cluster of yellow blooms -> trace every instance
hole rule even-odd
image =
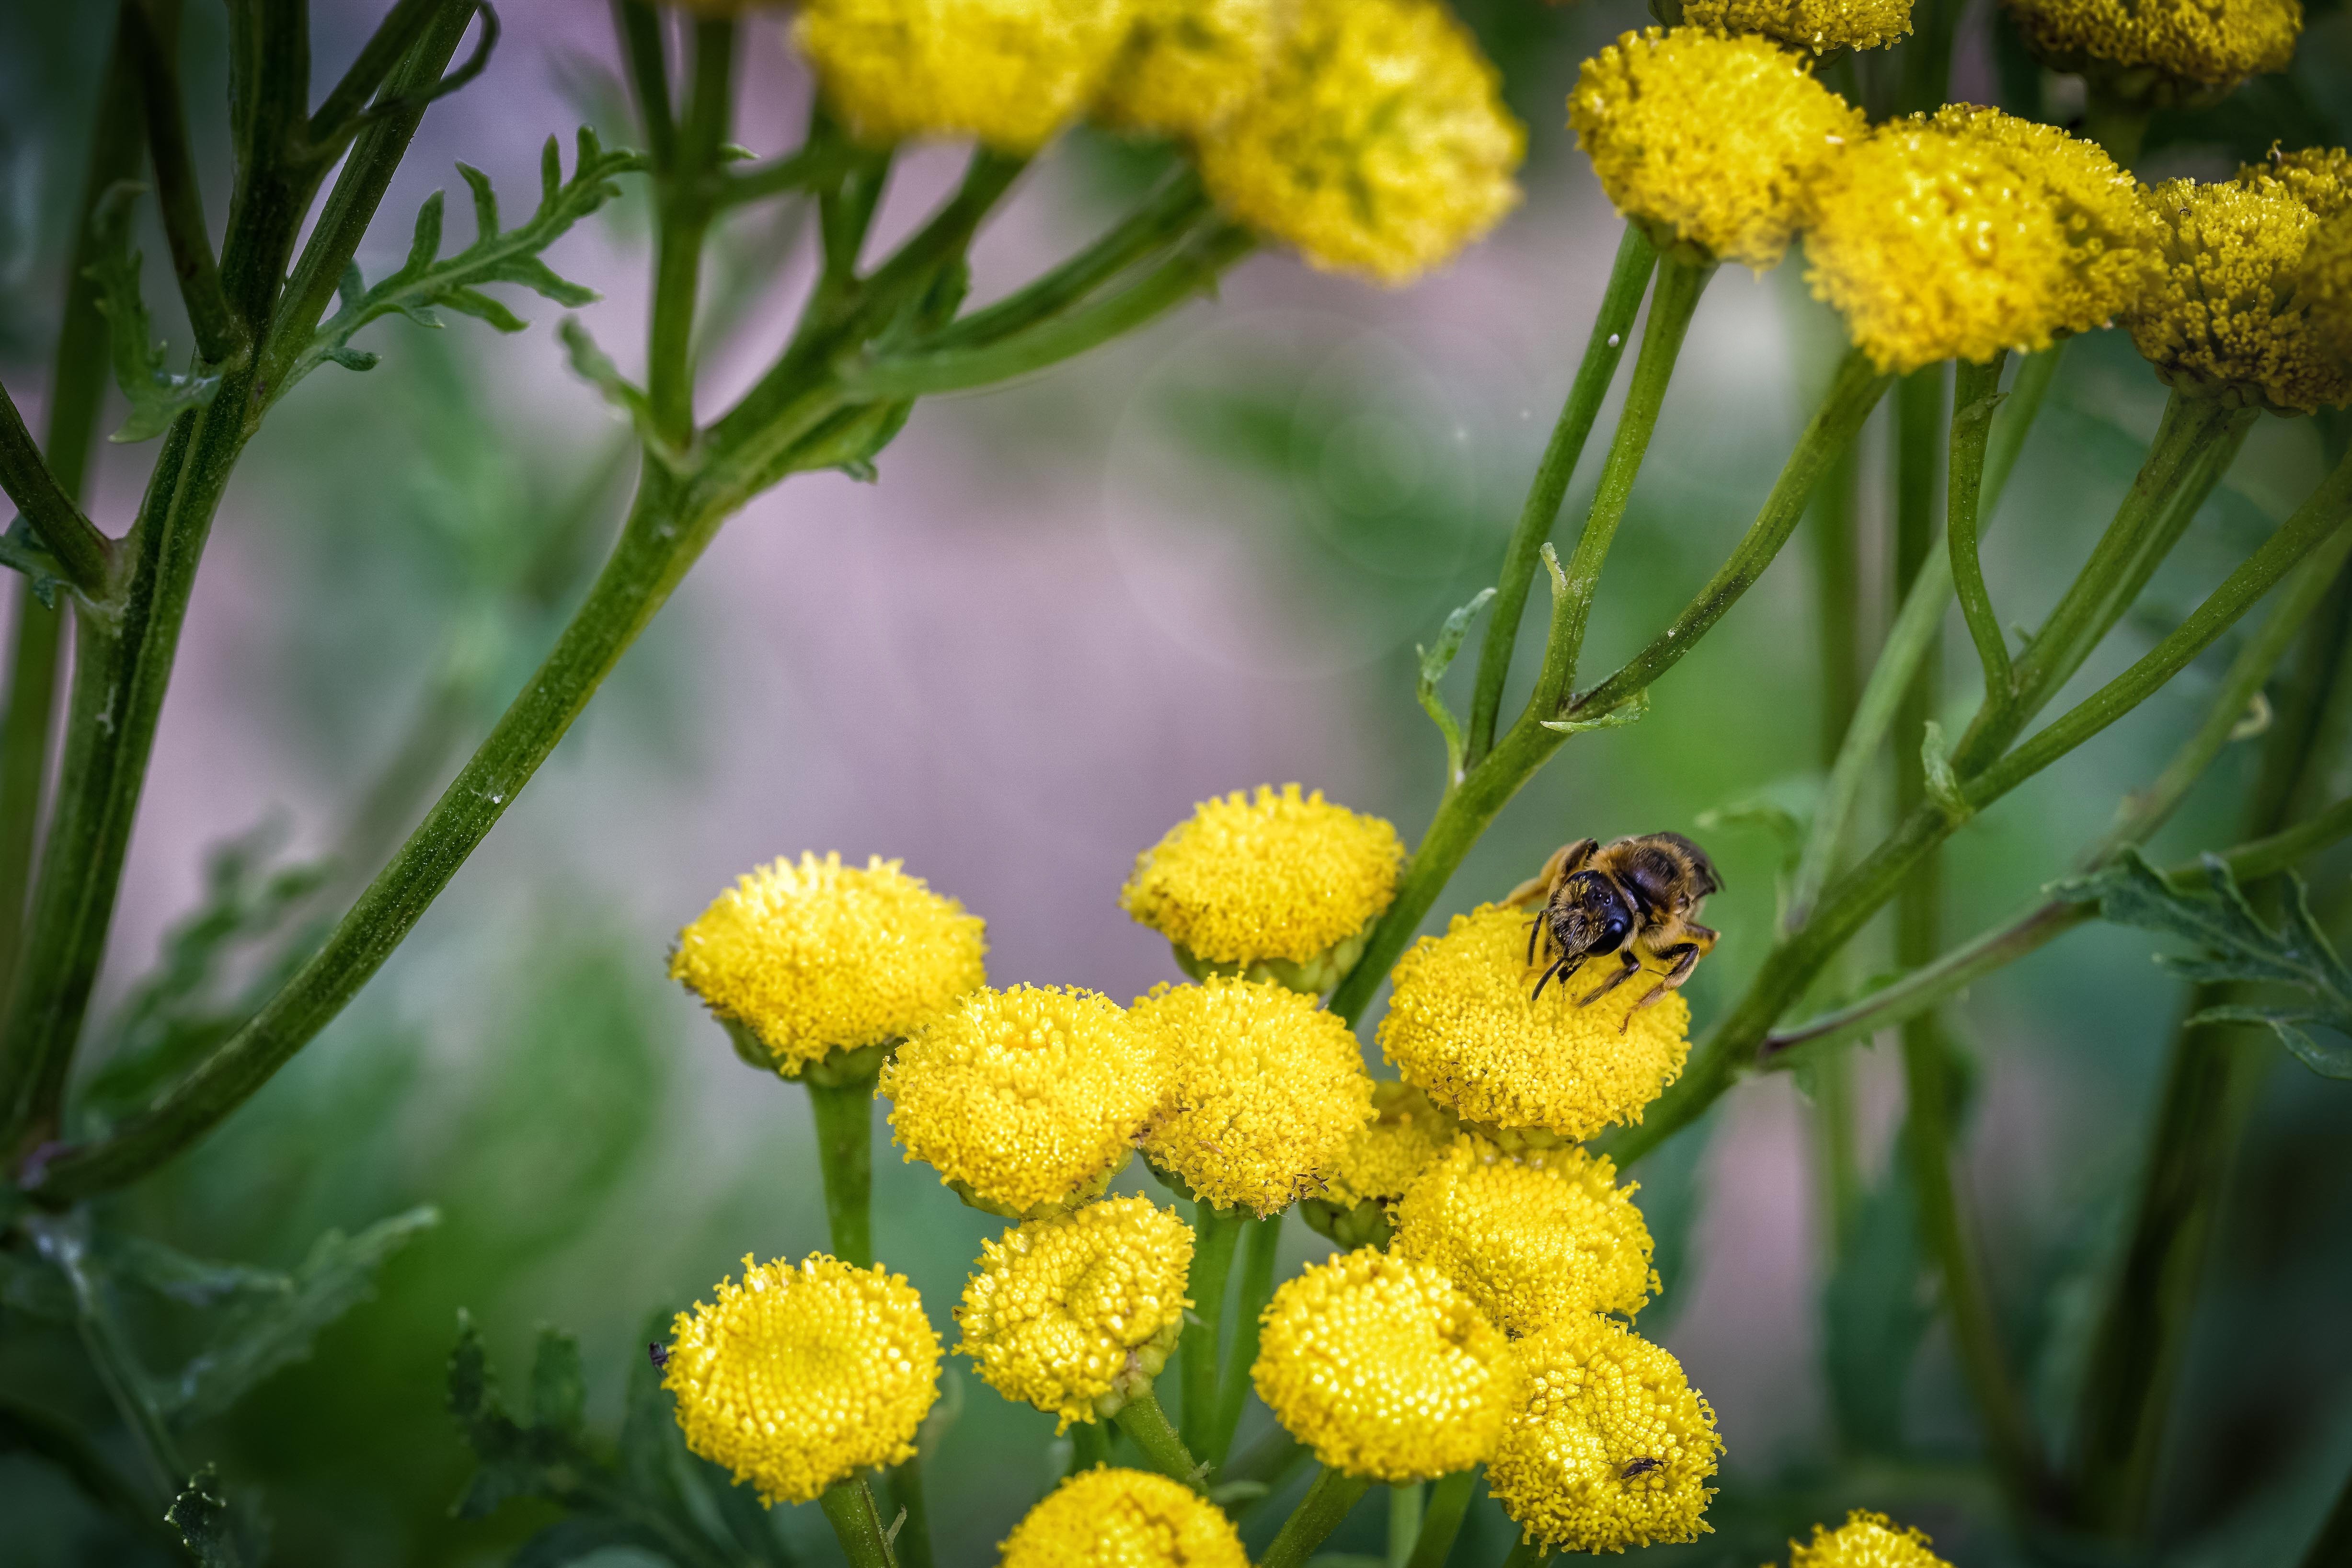
[[[2034,50],[2057,68],[2093,74],[2158,106],[2218,95],[2252,74],[2285,70],[2303,25],[2300,0],[2004,0]]]

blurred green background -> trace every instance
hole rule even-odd
[[[1208,793],[1295,779],[1416,833],[1437,798],[1441,750],[1412,696],[1414,644],[1486,582],[1582,341],[1619,230],[1559,120],[1577,61],[1642,16],[1632,4],[1465,3],[1532,132],[1525,209],[1444,277],[1387,294],[1270,254],[1144,335],[1011,392],[923,403],[870,487],[834,475],[795,480],[736,520],[524,800],[360,1003],[192,1159],[111,1203],[109,1222],[200,1257],[291,1269],[317,1238],[431,1204],[441,1217],[391,1256],[377,1291],[190,1444],[272,1520],[279,1563],[498,1562],[557,1514],[537,1501],[453,1520],[471,1459],[444,1408],[445,1364],[464,1308],[516,1388],[541,1322],[581,1337],[594,1425],[611,1428],[648,1318],[702,1294],[744,1254],[799,1256],[825,1235],[803,1096],[750,1075],[663,970],[670,937],[739,870],[801,849],[890,854],[990,919],[992,979],[1087,984],[1123,999],[1176,974],[1161,945],[1118,917],[1114,895],[1134,854]],[[537,300],[528,337],[384,325],[372,374],[323,371],[277,417],[239,471],[206,565],[136,842],[93,1051],[122,1094],[204,1046],[420,810],[543,652],[615,523],[632,462],[594,394],[568,376]],[[1963,1565],[2023,1561],[1972,1465],[1974,1425],[1898,1210],[1840,1259],[1827,1240],[1803,1083],[1754,1082],[1640,1170],[1668,1291],[1642,1318],[1717,1404],[1728,1452],[1714,1536],[1672,1561],[1755,1564],[1807,1523],[1864,1504],[1896,1508]],[[2352,1465],[2352,1094],[2279,1058],[2231,1191],[2148,1561],[2237,1565],[2290,1560]],[[1951,1019],[1973,1071],[1968,1167],[2002,1313],[2047,1411],[2062,1413],[2181,995],[2139,933],[2093,925],[1978,988]],[[1500,894],[1565,839],[1670,829],[1699,836],[1727,873],[1708,915],[1725,938],[1688,991],[1703,1026],[1769,947],[1782,844],[1751,805],[1806,806],[1819,758],[1812,592],[1795,547],[1628,727],[1578,738],[1507,811],[1433,918]],[[1753,515],[1841,341],[1791,262],[1764,279],[1727,268],[1703,304],[1594,618],[1592,663],[1629,653],[1685,600]],[[0,369],[30,413],[39,400],[109,8],[0,8]],[[2075,344],[1987,547],[1995,598],[2018,621],[2046,608],[2130,479],[2163,393],[2119,333]],[[390,266],[415,204],[463,157],[520,192],[543,137],[588,118],[626,143],[603,6],[517,0],[488,76],[433,112],[362,263]],[[1949,931],[1968,935],[2030,904],[2196,720],[2227,643],[2156,701],[1961,834],[1949,855]],[[944,1559],[978,1563],[1056,1472],[1048,1421],[957,1372],[962,1402],[930,1473]],[[2352,138],[2352,20],[2315,7],[2294,73],[2179,124],[2141,172],[2219,174],[2292,124],[2291,142]],[[1080,132],[1047,157],[974,256],[982,293],[1019,281],[1111,218],[1166,155]],[[2305,494],[2322,469],[2322,424],[2269,419],[2149,595],[2145,626],[2165,626]],[[884,1146],[877,1183],[878,1249],[921,1290],[942,1330],[981,1238],[997,1228]],[[0,1561],[41,1565],[166,1560],[31,1459],[0,1454]],[[708,359],[714,399],[771,351],[806,262],[789,217],[730,235],[730,303]],[[646,220],[635,192],[552,257],[609,297],[585,317],[625,366],[642,319]],[[68,1332],[7,1303],[0,1389],[108,1433],[112,1420]],[[750,52],[743,139],[763,154],[783,147],[806,87],[772,21]],[[2234,747],[2155,847],[2159,862],[2231,841],[2255,747]],[[1856,1053],[1869,1176],[1883,1184],[1900,1089],[1887,1051]],[[1865,624],[1884,619],[1885,413],[1864,441]],[[903,230],[956,167],[945,149],[907,159],[882,226]],[[204,5],[187,16],[192,103],[219,103],[221,19]],[[152,449],[107,453],[90,510],[119,530]],[[1964,26],[1953,97],[2000,98],[1984,16]],[[381,7],[337,0],[318,8],[322,79]],[[137,1325],[159,1369],[188,1346],[189,1314],[160,1304]],[[828,1561],[823,1521],[807,1509],[776,1516],[785,1552]],[[1499,1560],[1508,1528],[1483,1501],[1455,1561]],[[2084,690],[2146,646],[2137,620],[2079,677]],[[2341,855],[2312,868],[2324,907],[2347,915]],[[199,118],[215,204],[227,191],[219,123]],[[1370,1507],[1328,1549],[1379,1551]],[[165,266],[149,236],[149,293],[169,331]],[[1870,936],[1848,981],[1886,962]],[[1291,1263],[1324,1247],[1293,1224]]]

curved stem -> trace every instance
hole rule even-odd
[[[1259,1568],[1303,1568],[1313,1551],[1336,1530],[1370,1485],[1368,1479],[1343,1473],[1327,1467],[1320,1470],[1299,1504],[1284,1524],[1259,1562]]]
[[[851,1568],[898,1568],[869,1486],[861,1473],[834,1485],[821,1494],[819,1501]]]
[[[1204,1199],[1195,1199],[1195,1248],[1187,1288],[1193,1303],[1181,1330],[1180,1343],[1182,1431],[1186,1447],[1206,1453],[1212,1445],[1220,1409],[1220,1341],[1223,1307],[1232,1260],[1245,1219],[1239,1208],[1220,1208]]]
[[[1214,1425],[1204,1457],[1212,1466],[1221,1466],[1231,1448],[1250,1390],[1252,1370],[1257,1355],[1262,1326],[1261,1318],[1273,1291],[1282,1230],[1287,1210],[1245,1222],[1242,1248],[1242,1271],[1231,1352],[1223,1358]]]
[[[1202,1490],[1205,1468],[1196,1460],[1192,1450],[1171,1424],[1152,1388],[1147,1385],[1133,1395],[1114,1416],[1118,1425],[1160,1472],[1197,1490]]]
[[[35,535],[56,560],[62,577],[80,592],[94,599],[106,593],[112,548],[110,543],[81,512],[51,470],[39,447],[25,425],[13,399],[0,386],[0,489],[16,504]]]
[[[1076,1474],[1110,1462],[1110,1452],[1108,1429],[1101,1422],[1084,1420],[1071,1428],[1072,1448],[1070,1473]]]
[[[1629,223],[1625,228],[1583,355],[1506,549],[1476,669],[1465,760],[1475,765],[1491,747],[1522,614],[1542,544],[1547,540],[1629,338],[1656,261],[1656,249],[1640,225]]]
[[[1948,476],[1947,536],[1949,563],[1963,617],[1982,664],[1986,704],[2001,701],[2010,687],[2011,664],[2006,637],[1986,585],[1979,551],[1979,505],[1985,455],[2005,354],[1998,352],[1983,366],[1962,361],[1956,366]]]
[[[893,1544],[897,1555],[907,1568],[933,1568],[935,1561],[924,1479],[924,1456],[919,1453],[891,1468],[885,1481],[887,1494],[900,1518]]]

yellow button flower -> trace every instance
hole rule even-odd
[[[2168,385],[2242,406],[2254,405],[2291,413],[2352,402],[2352,369],[2309,312],[2318,296],[2302,287],[2307,259],[2325,225],[2352,208],[2352,159],[2341,149],[2302,152],[2242,169],[2234,180],[2210,185],[2179,179],[2157,187],[2147,203],[2160,226],[2164,268],[2160,281],[2144,294],[2126,319],[2137,345]]]
[[[1911,32],[1911,0],[1685,0],[1680,19],[1684,24],[1737,33],[1759,34],[1820,55],[1840,49],[1874,49],[1891,46]]]
[[[1220,1207],[1246,1207],[1262,1216],[1275,1213],[1313,1189],[1369,1116],[1372,1087],[1352,1030],[1309,997],[1273,983],[1213,977],[1200,986],[1160,987],[1135,1004],[1129,1016],[1157,1041],[1166,1097],[1141,1145],[1148,1160],[1181,1179],[1195,1197]]]
[[[1552,987],[1531,1001],[1533,981],[1526,964],[1528,916],[1521,910],[1489,904],[1454,918],[1443,937],[1424,937],[1407,952],[1394,972],[1392,998],[1378,1032],[1381,1049],[1408,1080],[1462,1119],[1491,1129],[1535,1129],[1570,1142],[1584,1141],[1612,1124],[1641,1121],[1642,1110],[1678,1076],[1687,1053],[1688,1007],[1678,991],[1642,1007],[1651,985],[1637,978],[1585,1007],[1574,999],[1592,987]]]
[[[670,976],[693,990],[722,1022],[790,1078],[835,1052],[889,1043],[932,1020],[984,981],[984,922],[901,871],[901,862],[871,859],[862,870],[804,853],[797,863],[781,860],[742,877],[681,933],[670,964]]]
[[[1131,29],[1095,106],[1096,115],[1108,124],[1142,131],[1198,136],[1218,127],[1256,92],[1265,78],[1279,32],[1278,0],[1130,0]]]
[[[1060,1417],[1059,1427],[1113,1415],[1160,1372],[1181,1333],[1189,1301],[1184,1295],[1193,1248],[1192,1229],[1179,1217],[1142,1197],[1123,1197],[1087,1205],[1067,1214],[1019,1225],[999,1240],[983,1241],[983,1253],[955,1315],[963,1333],[958,1351],[973,1359],[983,1380],[1001,1394]]]
[[[911,1458],[915,1433],[936,1398],[940,1345],[917,1293],[901,1275],[853,1268],[828,1256],[813,1255],[796,1268],[780,1260],[759,1266],[746,1255],[742,1281],[721,1281],[715,1303],[676,1315],[665,1376],[688,1449],[754,1484],[763,1503],[807,1501],[858,1471]]]
[[[1454,1115],[1431,1103],[1421,1089],[1394,1080],[1373,1084],[1371,1121],[1358,1130],[1326,1173],[1324,1191],[1302,1202],[1301,1212],[1310,1227],[1346,1248],[1386,1245],[1393,1230],[1392,1210],[1415,1177],[1444,1154],[1460,1130]]]
[[[1492,1451],[1517,1385],[1507,1343],[1462,1292],[1433,1269],[1365,1248],[1309,1267],[1277,1290],[1265,1312],[1253,1378],[1258,1393],[1282,1425],[1332,1469],[1396,1484],[1449,1474],[1484,1461]]]
[[[1500,76],[1442,0],[1296,0],[1292,29],[1279,46],[1265,88],[1200,145],[1201,172],[1210,191],[1236,219],[1296,246],[1311,265],[1401,285],[1442,264],[1491,229],[1520,199],[1513,175],[1524,154],[1525,132],[1500,101]]]
[[[1654,28],[1626,34],[1583,64],[1569,103],[1569,121],[1612,205],[1664,248],[1682,243],[1713,257],[1766,269],[1779,263],[1797,228],[1805,191],[1842,145],[1864,134],[1862,113],[1814,79],[1801,57],[1759,37],[1729,36],[1699,27]]]
[[[1702,1519],[1721,1448],[1708,1404],[1688,1384],[1675,1358],[1606,1317],[1588,1315],[1564,1321],[1517,1344],[1524,1402],[1506,1429],[1487,1471],[1491,1492],[1528,1537],[1557,1551],[1599,1552],[1654,1544],[1689,1542],[1711,1529]]]
[[[972,137],[1008,152],[1034,152],[1079,113],[1098,89],[1128,30],[1127,0],[808,0],[794,32],[831,104],[862,141],[886,143],[916,137]]]
[[[1916,1529],[1899,1529],[1885,1515],[1853,1510],[1845,1524],[1833,1531],[1816,1524],[1811,1543],[1803,1546],[1791,1540],[1790,1568],[1950,1568],[1950,1564],[1931,1552],[1929,1538]]]
[[[988,1212],[1016,1218],[1040,1218],[1099,1195],[1124,1164],[1161,1092],[1154,1043],[1109,999],[1085,990],[1019,986],[1002,992],[984,988],[906,1042],[882,1071],[877,1092],[895,1102],[889,1122],[908,1159],[929,1162],[967,1202]]]
[[[1001,1568],[1249,1568],[1245,1552],[1234,1527],[1223,1512],[1188,1488],[1163,1476],[1100,1466],[1070,1478],[1029,1511],[1001,1546]]]
[[[2137,184],[2095,144],[1988,109],[1956,106],[1884,125],[1826,168],[1814,190],[1807,246],[1813,293],[1843,311],[1853,339],[1882,370],[1906,372],[1951,357],[1983,362],[2003,350],[2040,350],[2061,336],[2100,325],[2137,299],[2158,275],[2157,232],[2145,210]]]
[[[2309,320],[2322,345],[2340,361],[2352,363],[2352,210],[2337,215],[2319,228],[2307,250],[2301,287],[2308,305]]]
[[[1637,1313],[1660,1285],[1651,1264],[1654,1245],[1629,1188],[1619,1188],[1612,1162],[1573,1148],[1505,1154],[1485,1139],[1465,1136],[1413,1183],[1398,1207],[1394,1251],[1437,1268],[1468,1294],[1489,1320],[1513,1336],[1529,1335],[1568,1317],[1596,1312]]]
[[[1304,797],[1295,783],[1277,792],[1268,786],[1205,801],[1139,858],[1121,894],[1121,905],[1135,920],[1170,938],[1187,973],[1243,971],[1254,978],[1276,978],[1303,990],[1327,990],[1351,966],[1367,929],[1392,900],[1403,850],[1391,824],[1325,801],[1320,790]]]
[[[2112,78],[2154,108],[2215,97],[2251,75],[2285,70],[2292,58],[2303,22],[2300,0],[2005,0],[2032,50],[2054,68]]]

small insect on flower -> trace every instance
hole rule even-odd
[[[1555,975],[1566,984],[1588,959],[1615,954],[1619,971],[1580,999],[1586,1006],[1641,973],[1644,957],[1665,963],[1669,968],[1633,1010],[1653,1005],[1685,982],[1701,957],[1710,952],[1719,934],[1696,922],[1705,899],[1723,885],[1706,852],[1681,834],[1664,832],[1622,839],[1603,847],[1591,838],[1565,846],[1552,856],[1539,874],[1507,895],[1506,904],[1523,907],[1540,901],[1542,908],[1530,924],[1528,963],[1534,967],[1539,944],[1547,958],[1533,991],[1537,999]]]
[[[666,1343],[660,1342],[648,1343],[647,1352],[650,1364],[656,1372],[666,1368],[669,1358],[669,1349]]]

